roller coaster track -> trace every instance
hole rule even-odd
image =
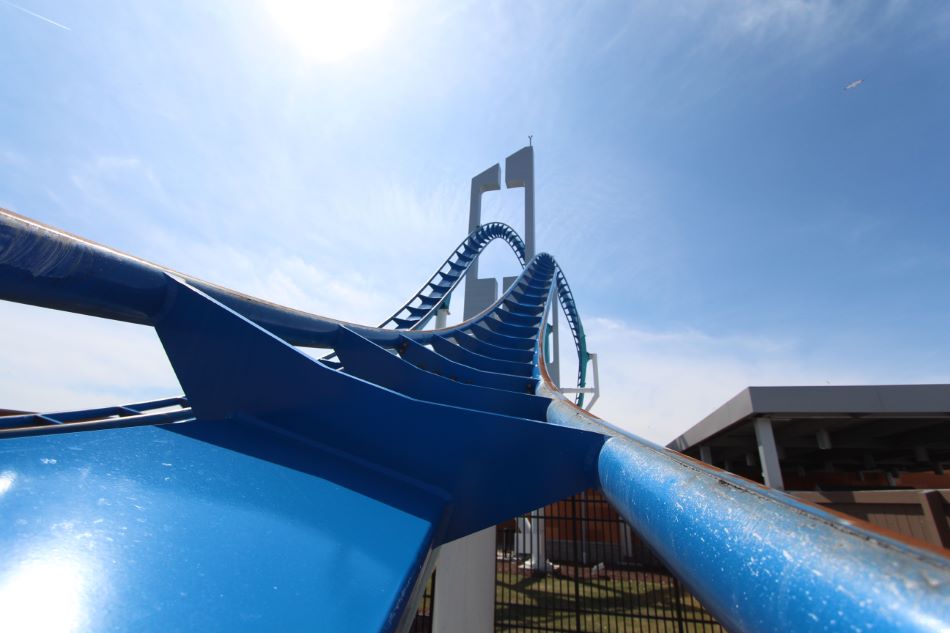
[[[379,329],[414,330],[424,328],[440,307],[447,304],[450,296],[486,246],[498,238],[508,243],[523,269],[525,265],[525,246],[523,240],[508,224],[492,222],[480,226],[463,240],[423,286],[390,317],[378,325]],[[589,357],[582,323],[570,288],[563,273],[558,265],[557,270],[557,287],[560,304],[565,313],[574,340],[578,358],[578,373],[577,386],[582,389],[586,384],[586,373]],[[329,354],[322,359],[331,366],[340,367],[335,354]],[[584,393],[578,393],[575,398],[579,406],[583,405]]]
[[[547,375],[544,357],[546,315],[561,303],[581,357],[587,356],[584,332],[566,279],[552,256],[542,253],[527,261],[519,277],[491,307],[462,323],[439,330],[421,329],[457,284],[484,241],[501,237],[519,251],[512,230],[499,226],[467,238],[419,293],[377,329],[285,308],[151,264],[4,211],[0,213],[0,298],[154,327],[186,396],[100,409],[0,417],[0,589],[26,586],[42,572],[36,591],[48,602],[49,587],[69,588],[76,630],[168,629],[406,631],[438,546],[588,488],[600,488],[643,538],[729,631],[944,631],[950,619],[950,567],[945,556],[632,436],[569,402]],[[294,346],[331,349],[337,360],[313,359]],[[26,598],[7,608],[30,609]]]
[[[525,267],[525,246],[523,241],[511,227],[504,223],[494,222],[480,226],[467,237],[459,245],[418,292],[388,319],[381,324],[379,328],[410,329],[418,329],[424,327],[439,307],[444,302],[459,283],[471,265],[489,243],[496,239],[502,239],[510,246],[522,267]]]

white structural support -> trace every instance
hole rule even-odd
[[[498,281],[494,278],[479,279],[478,275],[479,261],[477,257],[472,263],[466,273],[465,281],[464,312],[466,320],[470,317],[470,306],[482,306],[477,310],[471,313],[471,317],[491,305],[498,298]],[[482,196],[485,192],[500,190],[500,165],[496,164],[472,178],[471,185],[469,224],[469,233],[474,231],[481,225],[481,212]]]
[[[635,542],[632,530],[626,520],[621,520],[620,525],[620,546],[621,556],[624,558],[632,558],[635,552],[634,545]]]
[[[585,408],[586,410],[590,411],[600,396],[598,357],[597,353],[589,353],[588,356],[592,371],[594,387],[593,396]]]
[[[517,533],[515,537],[515,554],[527,556],[521,567],[535,571],[551,571],[552,565],[547,561],[544,528],[544,508],[532,512],[526,517],[518,517],[516,521]]]
[[[495,574],[495,526],[441,546],[436,565],[436,584],[433,609],[433,633],[491,633],[494,624]],[[525,257],[528,262],[535,254],[534,187],[533,148],[528,146],[509,156],[506,161],[506,184],[508,188],[525,187]],[[494,303],[498,296],[498,280],[494,278],[478,279],[478,261],[476,258],[466,274],[463,316],[466,320],[472,318]],[[469,232],[474,231],[481,223],[481,202],[483,193],[500,189],[500,166],[496,164],[472,179],[470,205]],[[544,547],[543,520],[534,520],[532,533],[534,544],[541,544],[531,552],[531,564],[546,565]],[[516,277],[504,279],[506,288]],[[539,518],[544,515],[537,511],[531,516]]]
[[[532,549],[532,544],[533,524],[530,517],[520,516],[515,519],[516,527],[516,531],[514,537],[514,552],[516,556],[530,556]]]
[[[525,188],[524,209],[524,226],[525,258],[528,262],[536,253],[535,230],[535,206],[534,155],[532,146],[526,146],[507,157],[505,167],[506,185],[508,189],[521,187]]]
[[[573,394],[578,393],[593,394],[593,397],[589,400],[584,409],[590,411],[600,395],[598,362],[596,353],[589,353],[588,355],[591,366],[593,379],[593,386],[582,388],[561,388],[561,392],[565,394]]]
[[[553,340],[552,349],[551,363],[548,369],[550,377],[555,385],[561,387],[560,364],[560,347],[559,324],[559,318],[560,308],[559,303],[555,301],[553,307],[551,318],[552,336]]]
[[[442,329],[446,328],[447,324],[447,318],[450,313],[448,308],[446,308],[444,302],[441,307],[436,311],[435,326],[436,329]]]
[[[433,607],[433,633],[492,633],[494,624],[496,530],[494,526],[441,546],[439,550],[436,566],[436,582]],[[493,303],[494,299],[484,294],[471,294],[466,290],[463,318],[468,320]],[[478,281],[494,282],[497,294],[497,281],[492,278]],[[475,198],[475,179],[473,179],[473,205]],[[472,282],[471,276],[465,285]],[[469,270],[474,269],[476,261]]]
[[[765,417],[759,417],[754,420],[754,429],[756,437],[764,482],[768,486],[780,490],[784,490],[784,484],[781,471],[778,453],[770,418]]]
[[[436,583],[433,608],[433,633],[492,633],[494,626],[495,575],[495,538],[496,528],[492,526],[476,533],[449,543],[440,548],[436,571]]]

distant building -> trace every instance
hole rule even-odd
[[[950,464],[950,385],[882,385],[876,386],[748,387],[670,443],[668,447],[734,473],[878,525],[950,549],[950,524],[947,517],[950,500],[950,477],[945,470]]]

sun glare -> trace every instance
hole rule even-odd
[[[86,587],[90,570],[84,569],[79,561],[57,553],[55,546],[51,544],[48,551],[36,558],[29,558],[12,567],[0,580],[0,631],[33,631],[39,633],[68,633],[72,631],[83,629],[88,617],[86,610],[89,606],[85,603]]]
[[[370,48],[384,37],[390,25],[392,5],[391,0],[265,0],[265,6],[284,37],[308,60],[321,63],[333,63],[349,58]]]

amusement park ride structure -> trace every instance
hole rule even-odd
[[[62,630],[255,630],[406,631],[439,547],[588,488],[599,488],[658,555],[729,631],[946,631],[950,625],[950,565],[945,555],[736,476],[632,435],[583,409],[589,356],[575,300],[558,261],[534,248],[533,148],[523,148],[508,161],[507,186],[526,186],[526,243],[509,226],[474,219],[470,232],[425,285],[380,327],[359,326],[279,306],[153,264],[8,212],[0,210],[0,299],[154,327],[185,394],[152,402],[76,411],[0,417],[0,606],[0,629],[28,628],[55,616]],[[548,372],[549,321],[562,308],[578,353],[578,387],[561,390]],[[477,275],[477,257],[496,238],[509,243],[523,269],[498,298]],[[426,330],[467,272],[467,294],[492,296],[482,309],[455,325]],[[498,165],[472,180],[472,200],[499,185]],[[331,354],[316,360],[295,347],[325,348]]]

